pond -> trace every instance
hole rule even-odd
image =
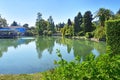
[[[0,39],[0,74],[19,74],[32,73],[41,72],[52,69],[55,67],[54,62],[54,60],[59,60],[59,59],[56,53],[56,49],[59,49],[64,59],[65,59],[68,61],[69,61],[73,60],[75,56],[81,56],[83,60],[87,54],[93,53],[96,56],[100,55],[105,53],[105,46],[106,48],[105,42],[96,42],[85,40],[75,40],[66,38],[56,37],[39,37],[35,38],[29,37],[24,37],[26,38],[10,39]]]

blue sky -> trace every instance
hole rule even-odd
[[[46,20],[47,20],[49,16],[52,16],[55,23],[63,22],[67,22],[68,18],[69,18],[73,21],[75,16],[76,16],[78,12],[82,12],[80,13],[84,14],[84,12],[88,10],[92,11],[92,13],[94,13],[100,8],[106,8],[111,10],[115,13],[119,10],[120,6],[120,0],[0,0],[0,13],[3,18],[6,18],[8,23],[10,24],[14,21],[16,21],[22,25],[25,23],[27,23],[31,26],[33,26],[35,25],[36,17],[37,19],[37,14],[38,12],[42,13],[42,17]]]

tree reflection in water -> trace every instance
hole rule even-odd
[[[62,47],[67,47],[67,53],[71,53],[71,50],[73,50],[74,56],[81,56],[84,60],[84,57],[90,53],[92,53],[94,49],[95,50],[96,50],[100,53],[105,53],[105,42],[102,43],[101,41],[100,43],[86,40],[77,40],[71,39],[60,37],[37,37],[36,42],[36,48],[38,53],[38,57],[41,58],[42,56],[43,51],[47,50],[49,54],[50,53],[51,54],[53,50],[53,49],[56,44],[60,46],[63,45]],[[60,51],[62,50],[61,48]]]
[[[25,39],[20,38],[16,39],[0,39],[0,57],[2,57],[3,53],[7,52],[9,47],[13,47],[16,48],[20,45],[25,44],[29,44],[30,42],[36,40],[34,39]]]
[[[46,50],[47,50],[51,55],[53,50],[55,39],[56,38],[50,37],[37,37],[36,40],[36,48],[38,55],[39,58],[43,57],[42,56],[43,51]]]

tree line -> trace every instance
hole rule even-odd
[[[49,16],[48,20],[47,21],[42,18],[42,14],[40,13],[37,14],[36,25],[37,33],[40,35],[49,35],[49,36],[53,34],[55,31],[55,26],[52,16]]]
[[[88,38],[94,37],[100,39],[105,39],[106,34],[105,33],[105,21],[117,19],[120,19],[120,8],[116,13],[115,15],[110,9],[100,8],[94,15],[94,17],[91,11],[86,11],[82,16],[81,12],[77,12],[79,13],[74,17],[74,21],[71,21],[71,19],[68,19],[67,23],[60,23],[55,25],[53,19],[51,15],[48,19],[49,20],[45,20],[42,18],[42,14],[40,13],[37,14],[36,27],[37,31],[39,35],[51,35],[56,32],[59,31],[62,33],[62,36],[68,36],[66,37],[77,36],[86,36]]]
[[[50,36],[55,33],[60,32],[61,32],[62,36],[70,37],[75,36],[84,36],[88,38],[90,38],[94,37],[98,39],[105,39],[106,34],[105,33],[105,21],[117,19],[120,19],[120,9],[114,14],[111,10],[103,8],[101,8],[94,14],[93,15],[91,11],[86,11],[82,16],[81,12],[77,12],[79,13],[75,16],[73,21],[72,22],[70,18],[69,20],[68,18],[67,23],[59,23],[55,25],[52,16],[48,16],[50,17],[46,20],[42,18],[42,14],[40,13],[37,14],[37,18],[36,20],[35,27],[29,27],[29,24],[25,23],[27,24],[21,25],[27,29],[27,34],[34,36],[35,35],[41,35]],[[0,27],[4,27],[8,26],[7,20],[3,18],[0,15]],[[12,21],[14,22],[10,25],[13,26],[19,26],[19,25],[16,21]]]

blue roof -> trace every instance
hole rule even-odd
[[[0,28],[0,31],[14,31],[9,28]]]
[[[26,29],[21,27],[22,28],[14,28],[16,29],[10,28],[0,28],[0,31],[15,31],[23,33],[26,32]]]
[[[24,28],[17,28],[15,29],[19,32],[23,32],[22,33],[26,32],[26,29]]]

